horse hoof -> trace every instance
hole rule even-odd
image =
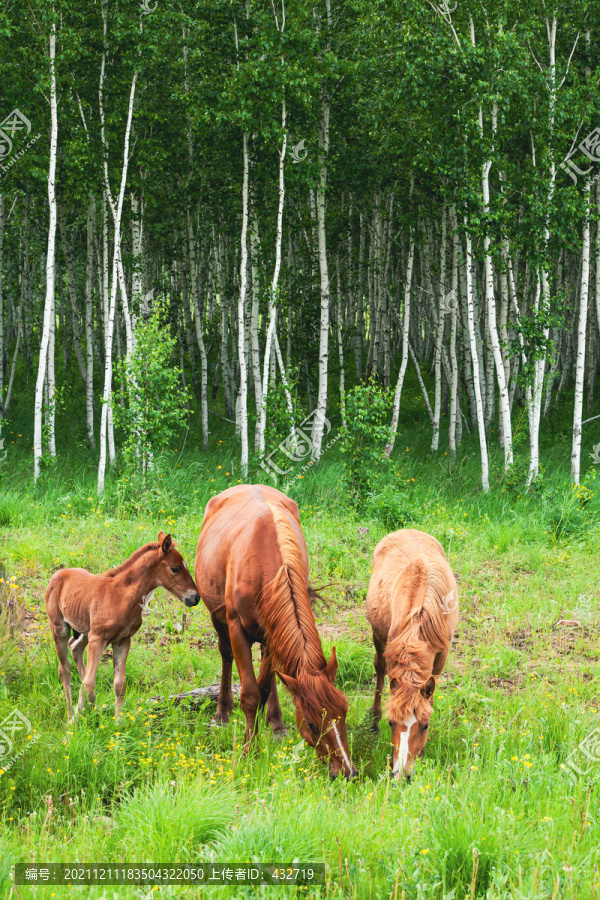
[[[229,722],[229,718],[219,717],[214,716],[211,722],[211,727],[216,728],[222,728],[227,726]]]

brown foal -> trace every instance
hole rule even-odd
[[[122,708],[126,687],[125,668],[132,637],[142,625],[142,609],[147,599],[159,585],[191,607],[197,605],[200,598],[195,584],[179,551],[175,548],[170,534],[166,535],[161,531],[156,542],[149,543],[139,549],[121,565],[98,576],[80,568],[61,569],[52,576],[46,592],[46,607],[59,660],[59,676],[65,691],[69,723],[84,710],[86,698],[94,705],[96,675],[101,656],[108,645],[112,645],[114,672],[114,688],[117,718]],[[70,681],[71,665],[68,656],[69,646],[83,684],[74,716],[72,705]],[[82,655],[88,644],[87,666]]]

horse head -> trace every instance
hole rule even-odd
[[[424,748],[428,738],[430,718],[433,711],[433,696],[436,684],[434,676],[430,676],[423,684],[415,688],[413,684],[407,683],[406,679],[391,677],[390,682],[390,695],[387,706],[388,720],[392,733],[392,775],[398,781],[403,775],[410,783],[410,770],[413,759],[423,756]]]
[[[290,692],[294,701],[296,722],[299,732],[306,742],[315,749],[319,758],[329,766],[330,777],[334,779],[342,772],[347,780],[356,777],[358,773],[350,758],[346,726],[347,701],[341,691],[334,686],[338,665],[335,649],[333,647],[330,659],[322,671],[314,672],[300,670],[295,678],[278,671],[279,676]]]
[[[159,558],[156,570],[156,577],[159,584],[168,591],[179,599],[184,601],[185,605],[189,607],[195,606],[199,603],[200,597],[195,583],[187,568],[182,556],[173,543],[171,534],[166,535],[161,531],[158,536],[159,552]]]

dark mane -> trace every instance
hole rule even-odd
[[[134,566],[139,561],[142,556],[150,551],[154,551],[158,550],[160,546],[158,542],[150,542],[137,550],[126,560],[114,568],[102,573],[105,576],[110,577],[114,577],[124,573]]]

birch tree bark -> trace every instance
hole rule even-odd
[[[415,231],[411,229],[405,279],[402,339],[402,358],[394,396],[390,429],[390,438],[385,449],[385,457],[390,457],[394,447],[397,431],[402,390],[409,356],[409,336],[411,301],[411,285],[415,251]],[[412,195],[414,181],[412,178],[409,196]]]
[[[489,468],[482,397],[482,392],[480,376],[480,364],[478,354],[475,329],[473,285],[472,276],[472,256],[471,239],[466,216],[465,217],[465,244],[466,248],[465,269],[467,296],[467,315],[468,331],[473,371],[473,377],[481,458],[482,472],[482,488],[485,493],[489,493]]]
[[[49,224],[46,263],[46,291],[41,342],[35,393],[34,414],[34,481],[37,481],[41,474],[42,444],[42,425],[43,399],[48,360],[48,351],[50,340],[50,332],[54,330],[55,325],[52,319],[54,307],[54,290],[56,243],[57,211],[55,178],[56,172],[58,125],[55,63],[56,55],[56,23],[53,22],[49,42],[50,98],[51,123],[50,144],[50,155],[48,177]]]
[[[446,201],[442,207],[442,213],[440,243],[440,266],[439,283],[438,314],[434,360],[435,388],[433,418],[433,431],[431,447],[431,452],[437,452],[439,445],[439,438],[441,407],[441,369],[442,345],[444,334],[446,307],[446,222]]]
[[[313,421],[312,440],[312,456],[317,461],[321,455],[328,394],[328,369],[330,306],[330,288],[328,268],[325,215],[326,211],[327,160],[329,149],[329,133],[330,103],[328,97],[323,96],[319,141],[319,161],[320,167],[319,186],[316,199],[317,215],[318,252],[319,262],[321,300],[320,307],[320,321],[318,375],[318,391],[316,413]]]
[[[105,360],[104,383],[100,431],[100,452],[98,472],[98,495],[103,492],[105,483],[106,463],[106,443],[108,418],[112,386],[113,355],[112,350],[116,308],[116,300],[118,283],[123,282],[122,273],[119,278],[119,265],[121,261],[121,222],[129,159],[129,146],[135,94],[138,72],[134,73],[130,93],[124,141],[123,162],[120,187],[117,203],[114,203],[110,189],[106,140],[103,98],[103,86],[106,61],[106,49],[103,53],[100,82],[99,99],[102,144],[104,149],[104,179],[107,196],[112,209],[115,227],[111,292],[105,343]],[[104,26],[106,35],[106,8],[103,3]]]
[[[93,395],[94,354],[93,343],[93,266],[94,244],[95,210],[95,201],[93,196],[88,203],[87,220],[87,247],[85,281],[85,318],[86,340],[86,420],[88,440],[92,448],[95,449]]]
[[[585,370],[586,332],[588,313],[590,263],[590,182],[588,177],[585,182],[584,188],[585,206],[585,218],[583,231],[580,290],[575,373],[573,429],[572,436],[571,475],[574,483],[579,485],[580,479],[583,392]]]
[[[240,288],[238,306],[238,351],[240,371],[239,414],[239,423],[241,431],[241,465],[243,476],[247,478],[248,468],[248,425],[247,402],[247,356],[245,323],[248,263],[247,237],[249,210],[249,163],[248,142],[249,136],[246,131],[243,136],[243,178],[242,211],[241,249],[240,260]]]

